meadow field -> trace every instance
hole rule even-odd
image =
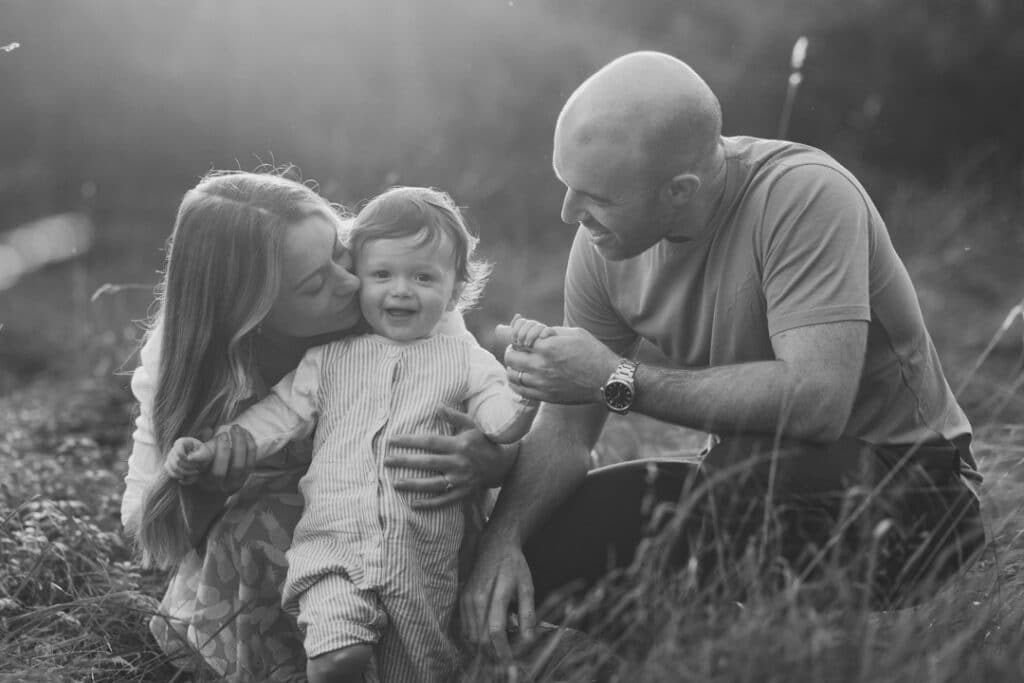
[[[550,170],[550,136],[560,103],[587,74],[614,56],[636,49],[664,49],[690,62],[722,97],[727,134],[775,135],[794,41],[806,34],[812,45],[787,135],[823,148],[856,172],[874,197],[912,277],[948,377],[973,423],[990,545],[976,565],[932,602],[887,614],[846,602],[833,608],[805,600],[799,587],[723,605],[703,598],[684,573],[667,581],[642,563],[586,598],[552,605],[549,622],[565,625],[596,623],[590,639],[571,629],[554,629],[521,649],[512,665],[478,661],[466,681],[1021,681],[1024,677],[1024,220],[1020,77],[1024,77],[1024,12],[1011,0],[951,0],[946,10],[923,0],[686,0],[636,0],[372,2],[137,2],[102,0],[92,3],[5,3],[0,10],[0,45],[20,44],[0,58],[0,234],[43,216],[75,211],[95,225],[95,240],[86,254],[24,275],[0,290],[0,681],[208,681],[207,676],[179,672],[160,654],[146,627],[168,577],[139,566],[118,519],[134,406],[127,383],[163,258],[162,247],[182,193],[210,168],[253,168],[262,163],[294,163],[330,199],[353,207],[389,184],[430,184],[446,189],[465,207],[495,272],[481,305],[466,321],[486,346],[494,347],[493,328],[517,312],[552,323],[561,320],[562,277],[573,229],[557,219],[562,190]],[[611,420],[595,452],[602,463],[655,455],[693,456],[702,435],[634,415]]]

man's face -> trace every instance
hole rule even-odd
[[[647,165],[630,150],[621,146],[593,139],[582,144],[556,130],[553,160],[555,175],[567,187],[560,216],[566,224],[578,224],[587,229],[592,243],[605,258],[615,261],[631,258],[647,250],[669,234],[673,227],[673,211],[660,197],[659,185],[651,180]]]

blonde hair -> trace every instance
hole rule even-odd
[[[447,193],[433,188],[400,186],[392,188],[371,199],[356,217],[349,235],[353,251],[356,257],[365,243],[379,239],[395,239],[418,236],[420,245],[434,244],[445,241],[452,246],[455,256],[455,282],[463,286],[455,308],[463,312],[471,308],[479,301],[491,271],[491,265],[473,256],[479,240],[469,230],[456,204]]]
[[[158,310],[150,333],[159,328],[162,337],[152,421],[158,449],[165,455],[178,437],[195,436],[203,429],[220,425],[235,417],[256,392],[259,373],[253,350],[255,333],[277,298],[280,288],[283,244],[288,227],[316,213],[337,222],[335,208],[308,186],[274,173],[212,172],[184,195],[167,248],[168,256],[164,277],[157,290]],[[179,485],[161,470],[144,497],[138,529],[133,530],[145,564],[168,568],[178,564],[192,546],[181,504]]]

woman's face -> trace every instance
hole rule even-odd
[[[348,330],[361,319],[357,293],[360,285],[359,279],[351,272],[353,266],[351,254],[338,239],[337,223],[321,215],[312,215],[292,226],[288,231],[283,245],[281,287],[278,297],[263,324],[264,328],[276,334],[292,337],[309,337]]]

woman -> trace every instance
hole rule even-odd
[[[132,389],[140,405],[122,508],[122,522],[149,562],[175,569],[170,585],[150,628],[162,648],[185,665],[198,656],[221,677],[230,680],[303,680],[306,667],[301,638],[293,619],[280,609],[285,554],[303,504],[296,485],[309,464],[310,443],[293,444],[254,468],[254,449],[239,431],[220,436],[218,468],[202,482],[181,489],[176,505],[160,507],[148,495],[164,482],[163,455],[178,436],[195,435],[231,419],[297,365],[307,348],[351,332],[359,323],[358,280],[350,271],[352,258],[339,237],[344,223],[335,208],[308,187],[277,175],[237,172],[210,174],[184,196],[172,235],[165,277],[158,290],[159,309],[141,352],[141,363],[133,375]],[[445,505],[502,480],[514,456],[492,445],[462,414],[448,413],[459,432],[451,437],[406,437],[405,445],[437,451],[437,455],[393,464],[433,470],[437,475],[395,484],[399,488],[436,494],[426,505]],[[459,317],[446,322],[451,333],[464,329]]]

